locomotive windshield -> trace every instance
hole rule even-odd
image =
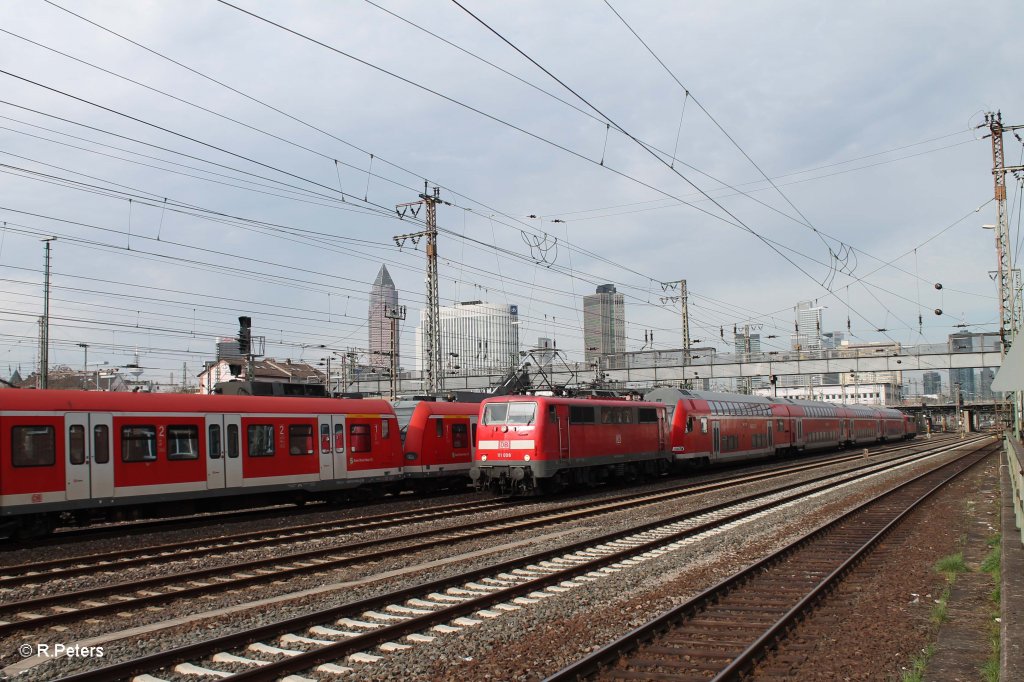
[[[535,421],[537,404],[534,402],[489,403],[485,408],[483,419],[483,425],[498,425],[502,424],[517,425],[530,425]]]

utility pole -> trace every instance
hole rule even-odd
[[[425,180],[423,193],[419,195],[420,200],[396,205],[396,211],[401,219],[409,212],[416,218],[421,205],[426,205],[425,231],[394,236],[394,241],[400,249],[409,238],[416,246],[422,237],[426,237],[426,272],[427,302],[426,327],[423,335],[426,358],[425,375],[425,391],[436,396],[443,390],[443,376],[441,356],[437,256],[437,238],[436,207],[438,203],[450,204],[439,199],[439,187],[434,187],[432,193],[428,192],[428,186]]]
[[[83,390],[88,390],[88,350],[89,344],[83,343],[78,343],[77,346],[83,348],[84,355],[83,364]]]
[[[685,367],[689,365],[691,344],[690,339],[688,316],[687,283],[685,279],[672,282],[665,282],[661,284],[663,291],[676,290],[678,287],[679,295],[665,296],[660,298],[662,303],[673,302],[677,300],[680,302],[681,310],[682,359],[685,374]],[[684,387],[688,388],[690,384],[689,380],[684,378]]]
[[[50,281],[51,253],[51,243],[57,237],[47,237],[42,240],[45,245],[44,303],[43,318],[41,334],[40,377],[39,388],[44,389],[48,388],[49,315]]]
[[[398,325],[398,320],[405,320],[407,311],[406,306],[402,305],[393,307],[389,306],[385,311],[385,318],[390,319],[390,396],[392,400],[397,399],[398,389],[398,376],[399,368],[397,347]]]
[[[994,188],[994,196],[997,207],[997,222],[995,228],[999,298],[1001,353],[1004,356],[1014,338],[1020,320],[1015,317],[1015,288],[1011,259],[1009,230],[1006,203],[1006,192],[1005,177],[1007,169],[1020,171],[1023,167],[1006,167],[1004,162],[1003,139],[1003,132],[1024,128],[1024,125],[1004,126],[1001,121],[1001,112],[988,112],[985,116],[985,124],[989,127],[992,144]]]

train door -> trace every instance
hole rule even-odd
[[[222,460],[224,469],[225,484],[227,488],[241,488],[243,484],[243,467],[241,454],[241,415],[234,414],[232,415],[223,415],[223,433],[225,441]]]
[[[769,451],[774,451],[774,424],[775,420],[773,418],[769,418],[766,423],[767,440],[766,441]]]
[[[712,459],[715,460],[719,457],[721,449],[720,422],[717,420],[712,420]]]
[[[88,451],[89,415],[85,413],[68,413],[65,417],[65,458],[66,498],[70,500],[87,499],[90,495],[90,467]]]
[[[569,423],[568,418],[569,406],[561,405],[556,407],[558,418],[559,448],[559,458],[560,462],[564,462],[571,458],[570,438]]]
[[[225,464],[225,439],[224,416],[220,414],[209,414],[205,416],[206,442],[207,489],[215,489],[224,488],[226,483]]]
[[[346,437],[346,421],[344,415],[331,415],[330,420],[332,432],[333,460],[333,476],[335,480],[345,479],[347,476]]]
[[[111,440],[112,416],[108,414],[70,413],[65,416],[66,435],[65,446],[66,499],[71,500],[94,498],[113,497],[113,466],[111,460]]]
[[[89,424],[91,428],[91,449],[88,456],[90,472],[90,486],[92,498],[112,498],[114,494],[114,466],[112,458],[113,434],[113,418],[111,414],[89,414]]]
[[[319,440],[318,438],[319,445],[318,449],[319,455],[319,476],[320,480],[332,480],[335,478],[334,473],[334,465],[333,424],[334,415],[320,415],[318,418]]]

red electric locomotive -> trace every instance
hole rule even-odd
[[[404,472],[409,486],[420,489],[457,485],[466,486],[469,482],[469,470],[472,464],[475,448],[479,402],[400,401],[393,404],[402,433],[404,457]]]
[[[86,392],[2,390],[0,394],[0,534],[36,535],[67,523],[86,523],[95,518],[201,510],[313,498],[340,498],[354,491],[382,492],[399,488],[403,480],[401,444],[396,417],[387,401]]]
[[[668,427],[663,404],[615,399],[599,399],[532,396],[506,396],[486,399],[481,405],[476,455],[469,475],[477,486],[503,493],[530,494],[577,484],[586,484],[665,473],[671,464],[671,454],[668,450]]]

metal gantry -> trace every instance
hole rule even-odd
[[[401,248],[407,239],[418,245],[420,238],[426,237],[426,313],[425,327],[423,337],[425,360],[424,373],[426,380],[425,392],[437,395],[444,389],[444,377],[441,359],[438,281],[436,205],[441,202],[439,187],[434,187],[430,193],[426,181],[419,201],[403,203],[396,206],[396,211],[403,219],[409,210],[415,218],[421,205],[426,205],[425,230],[418,232],[394,236],[395,243]]]

